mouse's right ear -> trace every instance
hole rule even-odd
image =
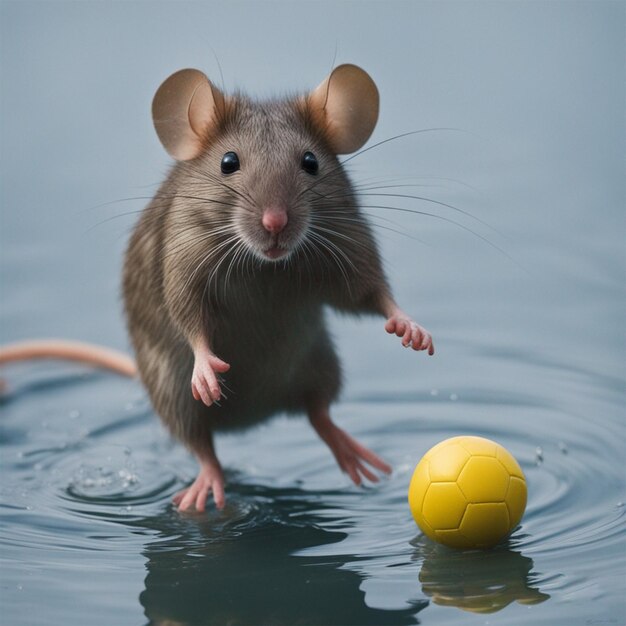
[[[194,69],[183,69],[169,76],[159,87],[152,102],[152,113],[154,125],[158,136],[166,150],[174,159],[183,161],[192,159],[198,156],[206,146],[206,139],[212,129],[216,126],[220,112],[224,111],[224,96],[208,79],[202,72]]]

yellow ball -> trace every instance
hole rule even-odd
[[[460,436],[445,440],[436,445],[426,453],[416,467],[409,488],[408,498],[412,514],[419,527],[429,538],[454,548],[486,548],[494,546],[508,535],[519,523],[526,507],[527,493],[525,477],[517,461],[503,446],[486,438],[471,436]]]

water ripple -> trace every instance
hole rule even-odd
[[[254,552],[253,562],[307,585],[308,571],[341,572],[351,576],[347,596],[357,587],[371,613],[363,616],[363,621],[413,623],[416,614],[435,604],[475,612],[490,612],[545,603],[551,598],[599,599],[603,594],[603,570],[616,571],[626,527],[624,482],[620,463],[620,443],[610,419],[599,423],[587,418],[589,398],[579,395],[579,403],[550,397],[545,386],[538,392],[458,386],[392,395],[357,395],[339,407],[337,417],[342,426],[393,463],[395,473],[376,484],[358,488],[338,472],[332,455],[301,420],[280,418],[260,429],[217,439],[226,470],[228,503],[223,511],[180,515],[171,504],[171,496],[194,478],[195,461],[166,437],[142,397],[93,411],[90,398],[70,409],[52,405],[43,413],[28,409],[28,402],[10,404],[11,418],[4,425],[3,471],[11,478],[1,485],[2,511],[7,532],[1,541],[5,557],[17,563],[23,554],[49,554],[60,560],[85,553],[112,562],[145,553],[149,572],[142,601],[148,614],[160,607],[160,580],[184,580],[190,590],[197,579],[216,580],[233,563],[243,566]],[[414,466],[425,451],[440,440],[459,434],[476,434],[498,440],[516,455],[528,479],[529,499],[526,515],[511,537],[489,553],[451,552],[419,535],[406,503],[408,485]],[[252,580],[238,583],[242,594],[255,594]],[[190,599],[184,595],[171,602],[185,604]],[[230,589],[222,586],[220,593],[227,599]],[[597,563],[597,553],[603,553],[602,566]],[[353,610],[364,606],[354,599]],[[212,607],[222,601],[213,596]]]

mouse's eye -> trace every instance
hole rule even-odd
[[[302,169],[309,174],[313,175],[317,174],[319,167],[318,161],[315,155],[312,152],[308,151],[303,154],[301,163]]]
[[[230,152],[225,153],[221,161],[221,170],[223,174],[231,174],[235,172],[240,169],[240,164],[238,156],[235,152],[230,151]]]

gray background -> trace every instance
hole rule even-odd
[[[181,520],[166,506],[172,492],[191,479],[196,466],[184,451],[167,443],[137,384],[50,364],[11,369],[7,377],[15,394],[2,406],[3,618],[7,624],[137,623],[157,615],[189,623],[213,619],[252,620],[231,607],[253,607],[259,575],[272,589],[312,580],[319,595],[303,601],[295,591],[279,604],[284,613],[270,622],[293,623],[307,612],[320,623],[336,623],[348,614],[362,623],[415,623],[401,611],[419,611],[423,623],[484,623],[486,617],[431,603],[419,575],[438,571],[444,590],[458,572],[480,582],[480,570],[460,556],[448,559],[418,539],[404,499],[412,467],[431,444],[461,431],[498,438],[518,457],[529,480],[529,507],[522,527],[498,563],[495,585],[506,585],[511,559],[532,572],[521,580],[552,597],[534,608],[516,604],[490,617],[491,623],[577,624],[596,619],[623,621],[624,445],[625,126],[626,4],[617,2],[1,2],[0,6],[0,340],[60,336],[128,349],[119,294],[121,259],[130,228],[170,165],[150,120],[150,102],[159,83],[178,68],[198,67],[229,90],[239,87],[259,97],[312,89],[336,63],[353,62],[370,72],[381,92],[381,116],[370,144],[410,130],[453,126],[462,130],[429,132],[385,144],[349,162],[353,180],[428,186],[396,189],[458,206],[491,226],[440,205],[395,197],[371,203],[432,212],[456,222],[373,208],[374,220],[419,239],[377,231],[398,302],[433,333],[438,355],[432,359],[403,350],[383,332],[381,320],[330,319],[348,378],[343,402],[335,409],[339,422],[394,464],[394,476],[377,489],[354,490],[303,422],[281,418],[261,430],[219,442],[233,504],[226,519]],[[201,590],[215,607],[202,615],[196,581],[214,581]]]

